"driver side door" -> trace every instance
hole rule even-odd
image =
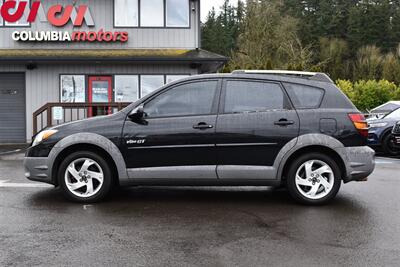
[[[192,81],[176,85],[163,91],[159,94],[144,103],[145,118],[143,123],[134,122],[127,119],[123,132],[123,136],[125,147],[125,159],[128,169],[129,176],[136,179],[153,178],[199,178],[216,179],[216,161],[215,130],[221,83],[218,79]]]

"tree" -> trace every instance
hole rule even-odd
[[[325,37],[321,37],[319,42],[320,44],[319,63],[321,66],[322,71],[330,75],[332,79],[336,80],[337,79],[351,78],[350,70],[349,53],[348,43],[344,40],[335,38],[330,39]]]
[[[303,47],[297,35],[298,29],[298,21],[292,17],[283,15],[281,12],[282,5],[280,1],[266,0],[261,1],[253,0],[248,0],[246,7],[246,16],[243,22],[243,30],[238,39],[238,50],[233,53],[231,62],[229,68],[234,69],[238,68],[255,69],[286,68],[293,64],[297,68],[308,67],[303,65],[309,65],[311,54],[308,47]]]
[[[228,0],[225,1],[221,8],[221,12],[217,15],[214,8],[210,11],[207,17],[206,21],[203,25],[202,30],[202,45],[204,49],[227,56],[229,56],[236,47],[237,43],[237,39],[240,33],[241,25],[244,15],[244,6],[243,2],[239,0],[236,8],[230,5]]]
[[[373,80],[380,79],[382,71],[382,66],[383,58],[380,48],[373,45],[368,45],[363,47],[358,50],[354,68],[354,80],[369,79]]]
[[[391,53],[386,54],[383,60],[382,67],[382,78],[396,83],[398,86],[400,83],[400,64],[398,51],[397,53],[389,52]]]

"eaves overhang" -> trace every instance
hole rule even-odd
[[[67,49],[63,50],[59,49],[0,49],[0,62],[15,62],[28,63],[33,62],[37,63],[42,62],[51,62],[55,61],[60,62],[137,62],[151,62],[202,63],[226,63],[229,59],[226,57],[204,50],[200,49],[189,50],[185,49],[85,49],[81,50],[75,49]]]

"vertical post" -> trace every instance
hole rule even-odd
[[[47,127],[51,127],[52,125],[52,109],[50,105],[48,105],[47,110]]]
[[[33,114],[33,134],[35,135],[37,132],[37,116],[36,118],[35,114]]]

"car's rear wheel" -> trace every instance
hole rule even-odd
[[[393,156],[399,155],[400,151],[398,151],[395,147],[393,142],[391,138],[391,134],[389,133],[387,134],[386,134],[382,140],[382,147],[383,151],[386,155]]]
[[[292,162],[292,163],[287,174],[287,187],[290,194],[295,200],[301,203],[309,205],[320,205],[325,204],[334,198],[339,190],[341,183],[340,171],[336,162],[329,156],[319,153],[310,153],[301,156]]]
[[[105,198],[111,189],[112,185],[112,172],[107,162],[102,157],[95,153],[90,151],[80,151],[71,154],[63,160],[60,166],[58,176],[60,185],[66,197],[71,200],[76,202],[89,203],[97,202]]]

